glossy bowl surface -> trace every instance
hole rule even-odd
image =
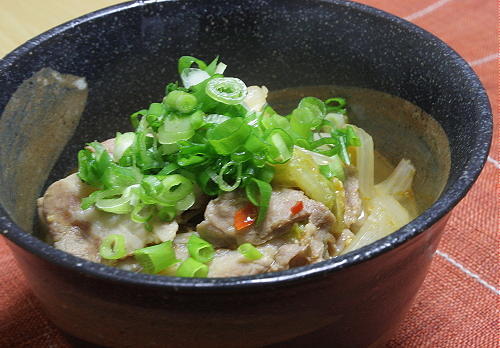
[[[129,2],[98,11],[63,24],[27,42],[0,61],[0,134],[3,144],[0,156],[0,232],[7,237],[18,262],[50,318],[64,331],[91,342],[112,346],[193,346],[202,342],[207,346],[260,346],[290,339],[322,328],[336,339],[339,346],[364,346],[382,344],[406,312],[425,276],[449,212],[463,197],[479,174],[488,153],[492,129],[491,111],[487,97],[477,77],[465,61],[439,39],[402,19],[364,5],[345,1],[261,0],[247,1],[183,0]],[[35,212],[35,200],[47,185],[68,173],[76,164],[76,152],[88,140],[109,138],[118,130],[128,129],[128,115],[161,96],[166,81],[176,79],[176,59],[182,55],[192,55],[207,59],[219,54],[229,67],[228,72],[251,84],[264,84],[271,90],[308,85],[342,85],[376,89],[408,100],[436,118],[449,139],[451,160],[450,174],[444,191],[436,202],[416,219],[393,234],[359,250],[321,263],[280,272],[246,277],[214,279],[187,279],[136,274],[85,261],[51,247],[29,233]],[[62,73],[85,77],[89,95],[74,96],[68,88],[59,89],[44,102],[32,104],[22,112],[13,112],[12,95],[35,73],[47,67]],[[48,110],[66,115],[67,120],[50,119],[42,126],[29,123]],[[74,115],[57,109],[59,99],[65,92],[74,97]],[[35,140],[43,137],[59,140],[59,145],[44,152]],[[64,128],[76,127],[73,134],[59,133]]]

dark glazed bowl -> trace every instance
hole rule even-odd
[[[480,172],[488,152],[492,130],[490,106],[480,82],[468,65],[448,46],[427,32],[399,18],[360,4],[333,0],[269,0],[239,1],[201,0],[181,1],[131,1],[87,15],[53,29],[24,44],[0,62],[0,137],[2,141],[0,152],[0,229],[46,312],[53,322],[65,332],[96,344],[121,347],[242,347],[261,346],[294,339],[298,346],[314,346],[331,342],[340,347],[381,346],[389,337],[409,308],[425,276],[450,211],[466,193]],[[317,264],[281,272],[247,277],[216,279],[183,279],[136,274],[85,261],[51,247],[31,234],[37,198],[48,184],[65,175],[76,165],[76,152],[88,140],[111,138],[116,131],[129,128],[127,115],[161,96],[166,82],[176,79],[176,59],[183,54],[210,59],[219,53],[232,73],[250,84],[263,84],[272,90],[288,87],[330,84],[371,88],[407,99],[435,117],[449,139],[451,159],[449,176],[440,198],[419,217],[390,236],[354,252]],[[61,73],[84,77],[89,87],[88,95],[83,82],[72,76],[57,84],[61,76],[44,69],[32,80],[26,80],[47,66]]]

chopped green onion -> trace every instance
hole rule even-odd
[[[266,140],[271,145],[268,149],[267,156],[269,163],[274,164],[281,164],[286,162],[292,157],[294,144],[292,139],[286,132],[281,129],[273,129],[267,137]]]
[[[123,167],[118,165],[111,163],[106,169],[101,177],[101,181],[106,189],[112,188],[127,187],[138,183],[141,181],[143,176],[140,170],[136,167]]]
[[[256,224],[262,222],[266,215],[269,205],[270,197],[271,199],[272,188],[270,184],[261,180],[253,178],[248,181],[248,182],[245,188],[246,195],[248,199],[251,203],[259,208],[258,218],[257,216]]]
[[[327,112],[332,112],[345,113],[345,108],[347,103],[345,99],[340,97],[336,97],[334,98],[330,98],[324,101],[325,106],[326,104]]]
[[[175,207],[171,206],[165,206],[160,209],[159,209],[157,215],[159,219],[166,222],[170,222],[174,220],[177,214],[177,210]]]
[[[165,106],[161,103],[151,103],[146,115],[146,120],[148,124],[156,130],[163,122],[166,112]]]
[[[215,78],[210,80],[206,86],[205,90],[207,95],[213,99],[217,101],[225,104],[232,105],[241,103],[247,94],[247,88],[245,84],[240,79],[234,78],[225,77],[223,78]]]
[[[230,161],[232,162],[227,163],[221,168],[217,177],[216,178],[216,182],[221,190],[227,192],[235,190],[239,185],[241,181],[241,176],[242,168],[240,163]],[[229,174],[234,172],[233,184],[228,183],[225,179],[224,176]]]
[[[176,272],[176,276],[181,277],[192,277],[203,278],[207,277],[208,273],[208,266],[192,258],[188,258],[183,262],[182,262]]]
[[[332,156],[338,153],[339,151],[339,145],[340,147],[339,140],[335,137],[325,137],[314,141],[310,143],[310,149],[321,154],[328,156]]]
[[[135,206],[130,214],[130,216],[131,220],[137,223],[145,223],[149,221],[153,216],[154,212],[154,208],[150,205],[146,205],[142,203],[140,203]]]
[[[217,65],[214,73],[217,74],[223,74],[225,70],[227,67],[227,65],[221,62],[220,61]]]
[[[202,263],[207,263],[211,261],[215,255],[215,251],[212,245],[198,236],[193,234],[190,237],[187,244],[188,251],[191,257],[196,260]]]
[[[178,211],[183,211],[187,210],[193,206],[195,202],[196,198],[195,194],[192,192],[187,195],[187,196],[180,200],[176,203],[175,208]]]
[[[115,162],[118,162],[128,148],[132,146],[135,140],[136,136],[134,132],[130,132],[124,133],[122,134],[118,132],[115,138],[115,142],[113,150],[113,158]]]
[[[201,60],[191,56],[183,56],[179,58],[178,63],[178,73],[180,74],[186,69],[191,67],[194,62],[198,65],[199,69],[204,70],[208,67],[207,66],[205,62]]]
[[[130,118],[135,131],[116,135],[113,154],[97,141],[78,153],[79,178],[97,190],[81,201],[81,208],[87,209],[93,206],[101,210],[118,214],[129,214],[132,221],[145,224],[146,228],[152,229],[152,220],[171,221],[194,204],[199,191],[210,196],[216,196],[222,192],[245,188],[246,197],[258,208],[257,223],[261,223],[266,216],[272,189],[269,183],[274,177],[274,165],[287,162],[292,156],[295,146],[300,146],[321,159],[318,164],[323,175],[331,179],[345,179],[344,166],[350,163],[347,147],[360,145],[360,140],[353,128],[347,124],[345,113],[346,101],[342,98],[330,98],[324,102],[314,97],[304,97],[290,115],[281,116],[269,105],[262,105],[263,110],[248,110],[244,102],[248,89],[240,79],[221,76],[226,66],[217,57],[208,65],[203,61],[189,55],[179,58],[178,69],[185,87],[180,87],[177,82],[168,84],[165,89],[165,96],[161,103],[151,103],[148,108],[135,112]],[[326,133],[332,136],[321,138]]]
[[[325,116],[325,120],[329,121],[333,126],[336,129],[340,129],[345,128],[347,120],[346,116],[340,113],[329,113]]]
[[[120,234],[111,234],[106,236],[102,242],[99,249],[99,253],[102,258],[110,260],[114,260],[122,258],[126,256],[127,252],[125,246],[125,237]]]
[[[266,165],[261,168],[257,168],[259,169],[256,171],[255,177],[265,182],[270,183],[272,180],[274,176],[275,171],[274,167],[269,165]]]
[[[186,68],[188,69],[184,69],[180,76],[184,87],[187,89],[202,83],[203,82],[209,78],[210,76],[207,72],[200,69],[190,68]]]
[[[232,118],[223,122],[208,130],[207,135],[207,139],[217,153],[221,155],[227,155],[235,151],[240,145],[244,144],[251,132],[251,127],[245,124],[241,118]]]
[[[290,125],[292,130],[300,137],[308,139],[311,136],[312,130],[315,126],[317,122],[316,121],[317,116],[308,108],[296,108],[292,113],[290,117]]]
[[[218,61],[219,57],[218,56],[204,69],[209,75],[213,75],[216,71],[216,69],[218,65]]]
[[[205,123],[214,124],[219,124],[230,119],[231,118],[225,115],[215,114],[210,114],[204,117],[204,121]]]
[[[345,136],[339,136],[338,138],[340,146],[340,148],[339,155],[343,162],[348,166],[351,164],[350,159],[350,157],[347,150],[347,145]]]
[[[332,175],[342,181],[346,180],[345,179],[345,174],[344,167],[340,158],[339,155],[335,155],[331,157],[328,163],[330,170],[331,168]]]
[[[164,103],[169,107],[174,110],[176,110],[182,113],[189,113],[193,111],[198,104],[198,102],[195,96],[186,92],[176,90],[178,91],[173,91],[168,94],[164,100]]]
[[[212,178],[212,177],[216,177],[216,175],[211,175],[208,173],[212,170],[208,169],[200,173],[200,174],[197,179],[198,184],[203,192],[208,195],[211,196],[216,196],[220,191],[219,185]]]
[[[249,243],[243,243],[245,244],[241,244],[238,248],[238,251],[246,258],[250,260],[256,260],[261,259],[263,255],[256,247]]]
[[[137,129],[140,123],[139,115],[140,116],[146,116],[148,110],[143,109],[134,113],[130,116],[130,120],[133,128],[136,129]]]
[[[136,196],[133,191],[133,188],[138,187],[138,185],[134,185],[129,187],[124,190],[120,197],[116,198],[98,198],[95,203],[95,206],[99,209],[110,213],[119,214],[126,214],[132,212],[133,206],[132,201]]]
[[[179,165],[175,163],[167,163],[160,171],[157,175],[160,176],[168,175],[172,173],[179,168]]]
[[[326,108],[324,103],[320,99],[313,97],[304,97],[299,103],[298,108],[306,108],[310,109],[315,116],[316,116],[314,120],[313,127],[318,127],[321,122],[321,121],[326,113]]]
[[[176,258],[175,250],[174,250],[172,241],[167,241],[160,244],[143,248],[142,249],[138,249],[133,252],[135,258],[138,262],[143,268],[145,272],[154,274],[159,272],[172,265],[179,262]]]
[[[361,144],[360,138],[357,136],[352,126],[347,126],[346,128],[347,146],[360,146]]]
[[[184,198],[190,193],[192,192],[193,186],[192,182],[188,179],[181,175],[177,174],[173,174],[165,177],[161,182],[161,187],[159,187],[159,191],[157,197],[158,200],[167,204],[174,204]]]
[[[182,140],[188,140],[195,134],[195,130],[194,130],[189,117],[181,117],[173,116],[166,119],[163,124],[158,130],[158,140],[160,144],[174,144]]]

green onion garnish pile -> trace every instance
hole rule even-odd
[[[342,164],[350,165],[347,146],[359,146],[359,138],[350,126],[340,129],[337,124],[345,112],[345,99],[333,98],[323,101],[314,97],[303,98],[290,115],[280,116],[269,105],[258,111],[251,111],[244,103],[248,88],[240,79],[223,76],[226,66],[216,58],[209,64],[190,56],[184,56],[179,59],[178,68],[183,87],[176,83],[167,84],[164,99],[131,115],[131,122],[136,131],[117,135],[112,156],[99,142],[92,142],[78,154],[79,178],[98,189],[82,201],[82,210],[94,206],[103,211],[118,214],[129,214],[132,220],[150,227],[150,220],[170,221],[194,204],[197,191],[212,196],[242,188],[250,202],[258,208],[257,224],[265,217],[272,189],[270,183],[274,175],[274,165],[286,163],[292,156],[295,146],[331,157],[330,165],[321,166],[321,173],[328,178],[334,176],[343,179]],[[198,256],[186,260],[179,269],[181,275],[206,274],[204,266],[213,251],[198,240],[191,253]],[[135,254],[146,261],[153,273],[156,269],[154,260],[155,250]],[[122,240],[109,240],[115,250],[108,250],[112,257],[121,256]],[[250,249],[245,252],[251,258],[257,257],[255,252]],[[170,247],[158,245],[158,249]]]

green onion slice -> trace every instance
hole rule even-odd
[[[135,134],[134,132],[130,132],[124,133],[122,134],[118,132],[115,138],[115,142],[113,150],[113,158],[115,162],[118,162],[128,148],[132,146],[135,140]]]
[[[137,183],[136,185],[132,185],[124,189],[120,197],[116,198],[112,198],[102,197],[98,198],[95,203],[96,208],[100,209],[100,210],[116,214],[126,214],[132,211],[135,202],[134,202],[137,198],[137,194],[136,190],[140,187]]]
[[[176,276],[181,277],[192,277],[203,278],[207,277],[208,273],[208,266],[192,258],[188,258],[183,262],[181,263],[176,272]]]
[[[207,72],[200,69],[192,68],[188,68],[183,70],[180,76],[183,84],[185,88],[190,88],[197,85],[210,78],[210,76]]]
[[[133,113],[130,117],[130,121],[132,125],[133,128],[136,129],[139,127],[140,121],[140,116],[142,117],[147,115],[148,110],[144,109]]]
[[[294,144],[293,140],[284,130],[280,129],[273,129],[267,137],[266,140],[271,146],[268,149],[267,153],[267,157],[268,161],[272,164],[281,164],[286,162],[292,157]]]
[[[173,116],[166,119],[162,125],[158,130],[158,140],[160,144],[174,144],[182,140],[187,140],[191,138],[195,133],[191,121],[190,117],[181,117]]]
[[[270,184],[264,181],[258,179],[252,178],[247,183],[245,187],[246,196],[251,203],[259,208],[258,218],[257,216],[256,224],[262,222],[266,215],[269,205],[270,197],[271,199],[272,188]]]
[[[251,127],[244,123],[243,118],[236,117],[223,122],[208,130],[207,133],[207,139],[217,153],[223,155],[227,155],[235,151],[238,147],[244,143],[251,133]]]
[[[361,146],[361,141],[354,130],[354,128],[350,125],[349,124],[346,128],[346,134],[347,142],[347,146]]]
[[[247,94],[247,88],[245,84],[238,78],[223,77],[221,78],[215,78],[210,80],[206,86],[205,90],[207,95],[213,99],[219,102],[230,105],[238,104],[243,101]]]
[[[197,98],[193,95],[183,91],[176,90],[169,93],[164,99],[164,103],[170,108],[174,110],[178,111],[182,113],[189,113],[195,110],[198,104]]]
[[[157,215],[159,219],[166,222],[170,222],[174,220],[177,215],[177,211],[175,207],[171,206],[163,206],[165,207],[161,207],[158,211],[158,215]]]
[[[179,58],[178,63],[178,73],[180,74],[186,69],[191,67],[194,62],[198,65],[199,69],[204,70],[208,67],[207,66],[205,62],[201,60],[191,56],[183,56]]]
[[[202,263],[207,263],[211,261],[215,255],[215,251],[213,246],[208,242],[204,240],[196,235],[191,235],[188,241],[187,246],[190,256],[194,259]]]
[[[230,119],[228,116],[219,114],[209,114],[204,117],[204,121],[205,123],[214,124],[219,124]]]
[[[138,262],[143,268],[145,272],[154,274],[159,272],[172,265],[179,262],[176,258],[175,251],[173,247],[173,243],[171,241],[167,241],[160,244],[143,248],[142,249],[138,249],[133,252],[135,258]]]
[[[334,98],[330,98],[326,100],[325,99],[324,105],[325,103],[328,112],[332,112],[345,113],[345,108],[347,104],[346,100],[344,98],[336,97]]]
[[[339,155],[343,162],[348,166],[351,164],[350,159],[350,157],[347,150],[347,146],[346,137],[344,136],[339,136],[338,138],[340,146],[340,148]]]
[[[336,137],[325,137],[314,141],[310,143],[310,148],[311,150],[322,154],[328,156],[332,156],[338,153],[340,149],[339,146],[340,146],[339,141]]]
[[[176,210],[179,211],[183,211],[187,210],[193,206],[195,202],[196,198],[194,192],[192,192],[190,193],[182,199],[177,202],[175,206]]]
[[[169,205],[175,204],[184,198],[189,194],[193,192],[193,185],[191,181],[185,177],[181,175],[177,174],[173,174],[167,176],[161,180],[161,185],[158,189],[158,193],[157,198],[160,202],[165,203]]]
[[[137,223],[145,223],[149,221],[153,216],[154,212],[154,206],[150,205],[145,205],[144,203],[140,203],[135,206],[134,207],[130,215],[131,220]]]
[[[200,174],[197,179],[198,184],[203,192],[208,195],[211,196],[216,196],[220,191],[219,185],[217,184],[213,178],[216,178],[216,174],[214,174],[210,168],[209,168],[200,173]]]
[[[317,98],[313,97],[306,97],[300,100],[298,107],[301,108],[306,108],[310,109],[315,116],[314,120],[313,127],[317,127],[320,123],[326,113],[326,107],[324,102]]]
[[[123,258],[127,253],[125,246],[125,237],[120,234],[111,234],[106,236],[102,242],[99,249],[99,253],[102,258],[112,260]]]
[[[231,161],[225,164],[220,170],[215,180],[221,190],[227,192],[235,190],[239,186],[241,181],[242,171],[242,167],[241,163]],[[228,183],[224,177],[234,171],[234,178],[232,184]]]
[[[250,260],[256,260],[261,259],[263,255],[256,247],[249,243],[243,243],[245,244],[241,244],[238,248],[238,251],[246,258]]]

